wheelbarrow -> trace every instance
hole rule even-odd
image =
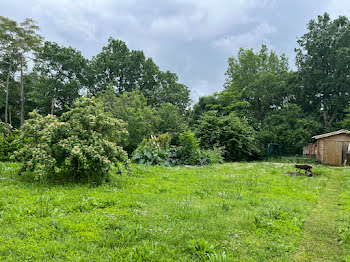
[[[313,167],[309,165],[305,164],[297,164],[296,163],[295,168],[300,171],[297,172],[301,173],[301,170],[304,170],[305,171],[305,175],[309,177],[313,176],[313,174],[311,170]]]

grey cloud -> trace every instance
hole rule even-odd
[[[47,40],[55,41],[63,45],[69,45],[81,50],[85,56],[90,57],[96,55],[107,42],[108,37],[113,37],[125,41],[131,49],[144,50],[146,55],[152,57],[162,70],[170,70],[178,74],[181,81],[192,89],[191,97],[195,100],[200,96],[209,94],[221,90],[224,82],[227,65],[227,57],[236,55],[238,48],[258,48],[264,43],[279,53],[285,52],[293,62],[296,39],[306,32],[306,25],[309,20],[326,11],[332,12],[335,16],[346,10],[350,11],[350,4],[345,0],[297,0],[293,1],[271,0],[178,0],[171,1],[155,0],[142,1],[138,0],[121,1],[109,0],[35,0],[31,1],[17,0],[0,2],[1,15],[17,20],[22,20],[26,17],[31,17],[39,23],[42,33]]]

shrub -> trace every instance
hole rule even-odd
[[[157,137],[153,136],[149,139],[144,139],[143,141],[137,148],[133,153],[132,160],[137,163],[147,165],[157,165],[170,166],[176,164],[176,150],[174,147],[170,147],[170,142],[171,138],[167,132]]]
[[[195,131],[197,136],[201,137],[200,144],[204,149],[212,149],[216,147],[224,148],[223,154],[226,160],[237,161],[247,160],[255,157],[258,151],[258,148],[255,140],[256,136],[255,132],[251,126],[248,123],[246,119],[238,117],[235,113],[231,113],[228,115],[222,116],[216,111],[212,110],[204,113],[196,123],[196,127]]]
[[[180,146],[170,146],[171,137],[166,133],[154,138],[152,135],[151,139],[145,140],[141,143],[133,153],[132,160],[137,163],[147,165],[157,165],[170,166],[178,164],[183,165],[204,165],[214,163],[221,163],[223,160],[220,150],[217,149],[213,150],[201,150],[199,147],[199,140],[195,137],[193,132],[189,131],[186,131],[180,134]]]
[[[200,139],[197,139],[192,131],[188,130],[190,131],[185,131],[181,133],[179,137],[180,145],[177,150],[177,156],[181,164],[194,165],[198,163],[199,153],[199,145]]]
[[[223,163],[224,160],[222,154],[221,149],[217,148],[215,148],[211,150],[204,150],[200,149],[198,153],[197,165],[201,165],[214,164]]]
[[[21,130],[21,138],[29,138],[29,142],[16,154],[24,163],[23,171],[35,172],[37,178],[47,175],[58,175],[75,180],[87,180],[92,179],[96,181],[100,181],[105,178],[113,166],[120,162],[126,164],[128,160],[126,152],[118,145],[127,132],[122,121],[111,117],[104,112],[102,104],[93,99],[83,98],[75,103],[75,107],[62,115],[60,118],[50,115],[43,117],[35,111],[30,114],[30,119],[26,121]]]
[[[17,151],[24,146],[25,141],[23,141],[20,139],[19,131],[15,130],[8,133],[0,133],[0,161],[9,161],[14,152]]]
[[[11,125],[1,122],[0,123],[0,161],[9,161],[11,156],[15,151],[20,149],[23,145],[24,141],[19,140],[19,132],[16,130],[11,130]]]

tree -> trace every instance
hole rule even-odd
[[[296,99],[296,103],[300,105],[304,111],[315,116],[323,125],[324,130],[331,130],[334,123],[342,120],[345,115],[344,111],[350,98],[350,91],[349,87],[350,83],[350,24],[348,18],[342,16],[332,21],[326,12],[324,15],[318,16],[317,20],[311,20],[308,24],[308,32],[301,37],[298,41],[299,47],[296,51],[296,55],[298,70],[298,88],[295,93]]]
[[[188,107],[191,101],[189,97],[190,92],[189,88],[185,85],[178,82],[178,77],[175,73],[171,73],[169,70],[165,72],[160,72],[159,77],[161,85],[159,89],[155,90],[156,92],[156,101],[154,104],[170,103],[178,107],[178,108],[183,114]]]
[[[20,94],[21,109],[20,118],[20,124],[23,125],[24,119],[24,89],[23,72],[23,68],[26,64],[26,59],[25,55],[29,52],[33,51],[41,44],[42,38],[37,32],[39,28],[34,20],[26,18],[23,22],[19,23],[8,18],[0,16],[0,45],[1,55],[5,55],[11,57],[13,60],[9,63],[8,68],[9,66],[8,74],[10,74],[12,66],[15,62],[14,60],[15,58],[20,65],[20,81],[21,85]],[[8,95],[9,90],[7,89],[6,100]],[[7,115],[7,105],[5,110]]]
[[[156,109],[157,121],[155,132],[157,134],[162,134],[167,133],[170,135],[172,144],[179,144],[179,134],[183,132],[188,129],[185,117],[181,113],[177,107],[172,104],[168,103],[163,103]]]
[[[34,70],[38,75],[37,80],[38,87],[31,96],[35,98],[39,96],[45,100],[45,102],[51,104],[51,114],[54,114],[54,108],[59,111],[58,113],[64,112],[67,106],[71,107],[75,99],[79,97],[79,92],[82,87],[84,69],[86,66],[87,61],[81,54],[81,52],[71,47],[64,47],[60,46],[56,43],[46,41],[37,53],[36,62]]]
[[[302,151],[303,145],[311,141],[312,136],[320,132],[321,128],[320,124],[311,117],[304,114],[300,106],[293,104],[286,104],[281,108],[275,109],[269,112],[269,113],[264,120],[262,129],[259,134],[259,139],[263,147],[267,143],[278,143],[284,145],[284,152],[287,154],[300,154]]]
[[[350,129],[350,100],[349,102],[349,106],[345,111],[345,113],[347,113],[345,118],[342,123],[343,128]]]
[[[9,109],[10,85],[14,82],[15,74],[15,73],[18,69],[18,60],[19,54],[17,53],[4,53],[0,58],[0,79],[2,83],[4,83],[5,88],[4,91],[4,95],[5,99],[4,108],[4,113],[5,123],[9,123],[9,113],[10,115]],[[14,91],[13,88],[12,91]],[[1,104],[2,100],[0,103]]]
[[[247,160],[256,157],[257,149],[255,138],[256,138],[256,134],[252,127],[248,123],[246,119],[238,117],[234,112],[224,116],[220,115],[217,111],[213,110],[203,114],[196,124],[195,134],[200,138],[200,146],[205,149],[212,149],[216,147],[221,147],[224,151],[224,156],[226,160],[237,161]]]
[[[240,49],[237,58],[231,57],[228,60],[229,65],[226,74],[227,78],[224,86],[226,95],[234,98],[233,102],[244,102],[248,103],[248,112],[251,112],[253,119],[254,117],[259,125],[263,120],[268,111],[275,107],[281,106],[284,103],[288,96],[287,85],[287,81],[289,74],[288,62],[285,55],[277,56],[275,52],[271,51],[269,52],[267,47],[263,45],[260,51],[256,53],[251,49]],[[225,93],[222,93],[223,99],[225,98]],[[244,104],[237,104],[240,106],[244,106]],[[237,105],[233,104],[233,108]]]
[[[127,124],[127,128],[129,135],[127,140],[123,142],[123,146],[130,154],[140,144],[143,139],[148,138],[155,133],[158,121],[158,118],[154,109],[149,106],[146,99],[138,89],[131,92],[125,92],[119,96],[115,94],[113,89],[109,87],[109,89],[99,94],[99,98],[104,104],[106,111],[111,113],[115,118],[122,119]]]
[[[195,104],[194,105],[190,113],[190,120],[191,124],[193,124],[206,112],[213,110],[218,110],[220,107],[221,109],[220,104],[217,98],[218,97],[214,95],[211,95],[207,96],[199,97],[199,99],[197,103]]]
[[[146,59],[143,51],[130,51],[126,44],[122,41],[110,38],[107,45],[103,47],[101,52],[95,57],[91,61],[86,72],[86,85],[90,93],[95,95],[100,91],[106,90],[108,87],[112,87],[117,94],[139,90],[147,99],[149,104],[153,106],[163,103],[170,103],[178,107],[181,111],[185,111],[189,105],[189,88],[183,84],[179,83],[177,75],[168,71],[164,72],[160,71],[157,65],[150,58]]]

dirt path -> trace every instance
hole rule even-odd
[[[335,172],[331,174],[324,190],[320,196],[316,207],[307,219],[303,236],[298,251],[294,257],[295,261],[340,261],[341,249],[337,240],[338,234],[337,226],[338,204],[342,181],[344,177],[340,172]]]

